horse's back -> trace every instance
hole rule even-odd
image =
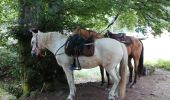
[[[97,39],[95,43],[96,47],[99,51],[97,52],[100,52],[102,54],[103,52],[103,55],[109,55],[107,54],[111,53],[109,54],[117,57],[121,57],[123,54],[123,50],[121,45],[123,44],[118,41],[114,39],[108,38],[100,38],[102,39]]]
[[[116,51],[116,48],[118,48],[118,49],[121,48],[121,43],[118,41],[114,39],[111,39],[111,38],[101,38],[101,39],[96,40],[96,43],[95,44],[97,47],[105,47],[103,49],[107,49],[109,50],[112,49],[111,51],[113,51],[113,50]],[[113,49],[113,48],[115,48]],[[115,49],[115,50],[114,49]]]

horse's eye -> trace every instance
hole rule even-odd
[[[32,41],[31,44],[32,47],[35,43],[35,41]]]

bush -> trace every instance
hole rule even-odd
[[[6,91],[8,93],[9,93],[14,96],[18,98],[22,95],[22,88],[20,83],[16,81],[13,81],[9,80],[11,81],[1,82],[0,83],[0,89],[2,89]],[[13,99],[12,98],[12,100],[13,100]]]
[[[16,52],[12,52],[9,50],[5,48],[0,48],[0,77],[8,77],[19,78],[20,67],[19,66],[19,58]]]

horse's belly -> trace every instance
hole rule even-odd
[[[81,67],[86,69],[87,68],[93,68],[97,66],[98,66],[100,61],[99,60],[96,56],[91,56],[93,57],[79,57],[79,60]]]

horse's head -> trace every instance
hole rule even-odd
[[[40,31],[36,29],[31,29],[29,30],[32,34],[31,44],[32,48],[31,53],[32,55],[36,55],[36,56],[40,55],[40,50],[38,40],[38,36]]]

